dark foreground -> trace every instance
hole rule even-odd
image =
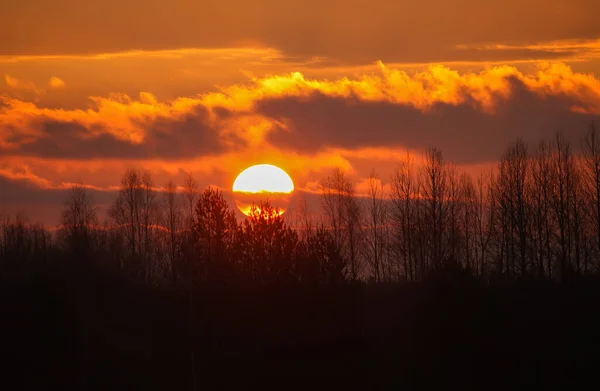
[[[255,385],[276,386],[281,389],[329,388],[387,388],[391,386],[493,389],[511,389],[519,385],[563,385],[569,387],[595,377],[600,349],[600,281],[589,279],[558,284],[551,282],[481,282],[467,277],[433,278],[417,285],[396,286],[350,285],[330,289],[275,287],[256,289],[226,286],[196,289],[192,296],[187,290],[158,288],[121,283],[119,278],[97,272],[69,276],[57,270],[1,279],[2,389],[94,389],[165,390],[247,388]]]

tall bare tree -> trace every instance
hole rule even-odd
[[[142,173],[141,186],[142,196],[141,209],[141,227],[140,231],[141,235],[140,242],[143,243],[142,252],[142,261],[144,266],[146,278],[152,278],[157,266],[156,260],[154,257],[152,242],[159,220],[159,206],[156,197],[156,192],[153,187],[153,181],[149,172]]]
[[[588,209],[589,213],[589,217],[594,231],[596,244],[595,249],[596,254],[600,254],[600,136],[598,133],[598,129],[593,122],[583,140],[583,158],[584,188],[590,201]]]
[[[365,235],[366,247],[366,258],[369,264],[371,273],[375,282],[380,282],[386,269],[385,266],[385,246],[386,242],[385,237],[386,232],[385,227],[387,220],[387,211],[383,186],[376,173],[372,171],[368,180],[368,186],[369,198],[367,203],[366,212],[368,218],[367,229],[367,234]]]
[[[77,183],[70,188],[61,217],[61,227],[59,234],[67,248],[72,254],[76,254],[82,257],[89,257],[93,248],[94,233],[98,224],[97,212],[97,208],[94,204],[94,200],[82,183]]]
[[[460,253],[460,257],[464,259],[464,266],[469,270],[475,273],[479,273],[475,260],[476,227],[477,223],[476,213],[477,199],[475,187],[472,179],[467,173],[463,173],[460,178],[460,188],[458,198],[456,202],[460,211],[459,222],[457,230],[462,244]]]
[[[141,190],[141,179],[139,173],[135,170],[129,169],[123,176],[121,182],[121,188],[118,196],[110,211],[111,216],[120,230],[124,235],[128,244],[130,261],[134,263],[138,261],[139,244],[140,205],[142,197]]]
[[[198,184],[191,174],[189,172],[184,182],[183,191],[183,196],[187,207],[186,222],[186,227],[190,229],[194,224],[194,210],[196,206],[196,202],[200,196],[200,192]]]
[[[528,156],[527,145],[520,139],[509,147],[500,164],[498,187],[499,204],[501,216],[501,227],[503,247],[504,270],[511,274],[519,272],[522,276],[527,273],[528,259],[527,255],[528,223],[529,213],[528,215],[527,186],[530,174],[530,162]]]
[[[170,181],[163,187],[162,212],[162,220],[166,230],[168,246],[169,262],[168,264],[170,269],[173,282],[176,282],[177,274],[177,268],[179,257],[179,244],[178,238],[183,225],[183,216],[180,203],[177,196],[176,187],[172,181]]]
[[[494,186],[493,180],[494,176],[491,171],[488,177],[481,173],[477,180],[476,195],[474,211],[475,219],[475,227],[476,245],[475,256],[477,264],[477,272],[480,276],[484,274],[486,265],[488,262],[488,254],[490,250],[492,239],[493,239],[496,213],[493,203],[494,196],[493,192]]]
[[[321,183],[322,201],[322,205],[324,216],[333,233],[334,242],[342,254],[348,258],[348,274],[351,279],[357,279],[361,276],[362,266],[362,260],[360,256],[360,243],[362,238],[361,221],[361,207],[356,197],[354,184],[347,178],[341,169],[335,168],[332,174],[324,179]]]
[[[151,242],[158,219],[156,197],[151,177],[148,172],[143,173],[129,169],[122,178],[121,187],[118,197],[111,209],[110,214],[114,221],[125,237],[128,244],[130,266],[133,272],[140,274],[145,278],[151,278],[151,274],[154,267]]]
[[[413,157],[408,153],[396,169],[391,181],[391,192],[390,196],[392,205],[391,215],[391,219],[395,227],[395,248],[396,257],[402,264],[405,278],[409,280],[415,279],[417,275],[417,270],[414,237],[415,229],[417,226],[416,222],[417,190],[415,185]],[[399,278],[400,269],[400,265],[397,265],[397,277]]]
[[[542,277],[552,275],[552,259],[551,236],[553,232],[551,213],[552,172],[550,154],[550,147],[546,141],[542,141],[538,146],[533,160],[532,171],[531,193],[533,226],[532,229],[535,233],[532,232],[532,245],[535,247],[533,251],[536,260],[534,264],[538,276]]]
[[[345,175],[341,169],[335,168],[331,175],[322,180],[321,184],[322,200],[322,208],[324,216],[331,230],[334,241],[338,249],[342,249],[346,240],[346,233],[344,229],[345,213],[344,207],[346,195],[345,193],[347,186]]]
[[[570,144],[566,138],[561,134],[556,134],[554,142],[554,152],[552,156],[553,185],[552,200],[552,207],[557,224],[558,232],[558,238],[560,250],[558,261],[560,276],[562,278],[566,272],[571,263],[572,247],[573,210],[574,188],[574,162]]]
[[[448,213],[445,225],[447,226],[447,231],[445,235],[444,241],[447,245],[448,258],[454,262],[458,262],[460,256],[459,252],[462,250],[460,245],[462,240],[459,226],[460,222],[460,212],[462,200],[460,177],[459,176],[455,166],[452,164],[447,164],[447,179],[448,187],[446,200]]]
[[[441,152],[438,148],[432,147],[425,152],[425,163],[421,171],[422,181],[422,195],[425,203],[424,216],[429,233],[428,240],[430,248],[429,261],[435,269],[442,265],[442,261],[446,255],[446,249],[444,241],[448,228],[449,217],[448,208],[448,169]]]

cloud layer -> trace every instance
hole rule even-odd
[[[248,165],[267,162],[281,166],[294,178],[297,190],[314,191],[317,182],[333,166],[342,167],[360,183],[373,167],[380,172],[384,182],[406,150],[418,152],[431,145],[440,146],[446,157],[467,168],[482,167],[498,159],[508,143],[520,137],[532,143],[561,131],[576,141],[591,121],[600,117],[600,80],[593,74],[577,72],[562,63],[542,63],[529,72],[510,66],[492,66],[476,72],[458,71],[438,64],[413,72],[379,63],[375,71],[334,78],[310,78],[299,72],[280,73],[262,77],[249,76],[246,82],[221,86],[216,90],[168,100],[160,99],[146,91],[134,97],[121,93],[89,97],[87,108],[49,107],[37,101],[7,94],[0,96],[0,176],[3,180],[44,189],[62,189],[80,179],[98,191],[115,191],[125,167],[148,168],[154,175],[158,186],[173,178],[180,183],[188,171],[202,178],[202,185],[216,185],[228,190],[236,175]],[[51,89],[57,93],[65,93],[69,88],[65,81],[65,88]]]
[[[219,91],[160,103],[151,93],[141,93],[136,100],[122,94],[92,98],[88,110],[47,109],[15,98],[0,98],[0,135],[5,156],[29,156],[58,159],[152,159],[181,160],[262,147],[275,147],[303,154],[313,154],[333,148],[352,149],[383,147],[418,149],[437,144],[454,159],[473,162],[497,158],[503,145],[519,137],[531,142],[558,131],[569,132],[583,129],[600,114],[600,81],[593,75],[575,73],[568,66],[557,64],[539,66],[535,73],[525,74],[512,67],[493,67],[478,73],[459,73],[443,66],[432,66],[421,72],[410,74],[401,70],[388,68],[380,63],[379,73],[334,80],[307,79],[300,72],[253,79],[247,83],[224,87]]]
[[[259,0],[251,2],[240,0],[205,1],[175,0],[169,2],[141,0],[107,0],[100,2],[83,2],[76,0],[21,0],[5,8],[0,16],[1,54],[62,54],[101,53],[137,49],[154,50],[158,49],[240,47],[273,47],[291,55],[305,57],[320,56],[337,59],[346,63],[365,63],[380,58],[387,62],[434,62],[464,59],[464,53],[457,52],[456,46],[507,43],[519,44],[568,39],[597,38],[600,34],[597,18],[599,6],[596,0],[558,0],[550,2],[543,0],[488,2],[473,0],[420,0],[358,0],[354,1],[290,0]],[[495,51],[475,50],[468,54],[471,59],[491,60]]]

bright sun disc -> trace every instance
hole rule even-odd
[[[248,216],[252,203],[257,204],[261,201],[269,201],[273,206],[278,207],[283,212],[289,200],[289,195],[294,191],[294,185],[290,176],[282,169],[273,165],[267,164],[262,164],[249,167],[240,173],[233,183],[233,191],[236,204],[241,211]]]

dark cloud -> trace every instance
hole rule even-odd
[[[231,118],[235,115],[234,114],[230,109],[224,107],[218,106],[212,108],[213,113],[219,117],[221,119],[226,119]]]
[[[38,187],[26,180],[13,180],[0,176],[0,184],[1,194],[0,199],[6,205],[12,205],[17,207],[20,205],[26,206],[30,205],[49,206],[54,206],[57,210],[57,217],[61,207],[66,199],[70,190],[67,188],[52,188],[50,189]],[[107,204],[115,200],[116,195],[116,191],[101,191],[90,189],[88,191],[93,198],[94,202],[101,204]]]
[[[360,101],[355,98],[334,98],[315,93],[308,98],[289,97],[260,101],[256,108],[263,114],[286,124],[288,128],[276,127],[268,134],[268,141],[279,147],[306,153],[313,153],[328,147],[348,148],[397,146],[419,149],[434,145],[440,147],[447,157],[457,162],[465,163],[498,159],[508,144],[520,137],[531,144],[560,131],[576,140],[584,132],[595,117],[591,115],[572,112],[570,106],[580,103],[565,95],[541,96],[531,92],[520,80],[509,78],[512,94],[508,99],[496,97],[496,111],[493,115],[482,111],[477,102],[468,99],[465,103],[456,106],[437,102],[425,113],[410,105],[402,105],[385,102],[374,102]]]
[[[24,213],[28,220],[34,223],[41,223],[48,227],[53,227],[59,224],[62,209],[69,193],[69,189],[65,188],[47,189],[38,187],[25,180],[10,180],[0,176],[0,217],[9,217],[13,218],[20,213]],[[117,196],[117,191],[101,191],[90,189],[88,191],[98,209],[100,220],[106,217],[109,206]]]
[[[234,135],[223,137],[210,119],[205,108],[199,106],[191,113],[180,119],[161,117],[155,119],[138,121],[138,125],[145,129],[146,136],[141,144],[137,144],[117,138],[103,129],[103,125],[94,125],[89,129],[80,123],[45,119],[38,120],[34,126],[40,126],[42,135],[31,142],[22,142],[19,148],[10,152],[15,155],[54,158],[82,159],[97,158],[145,159],[158,158],[169,160],[206,155],[215,155],[223,152],[229,148],[243,145],[244,141]],[[20,141],[13,138],[12,142]]]

